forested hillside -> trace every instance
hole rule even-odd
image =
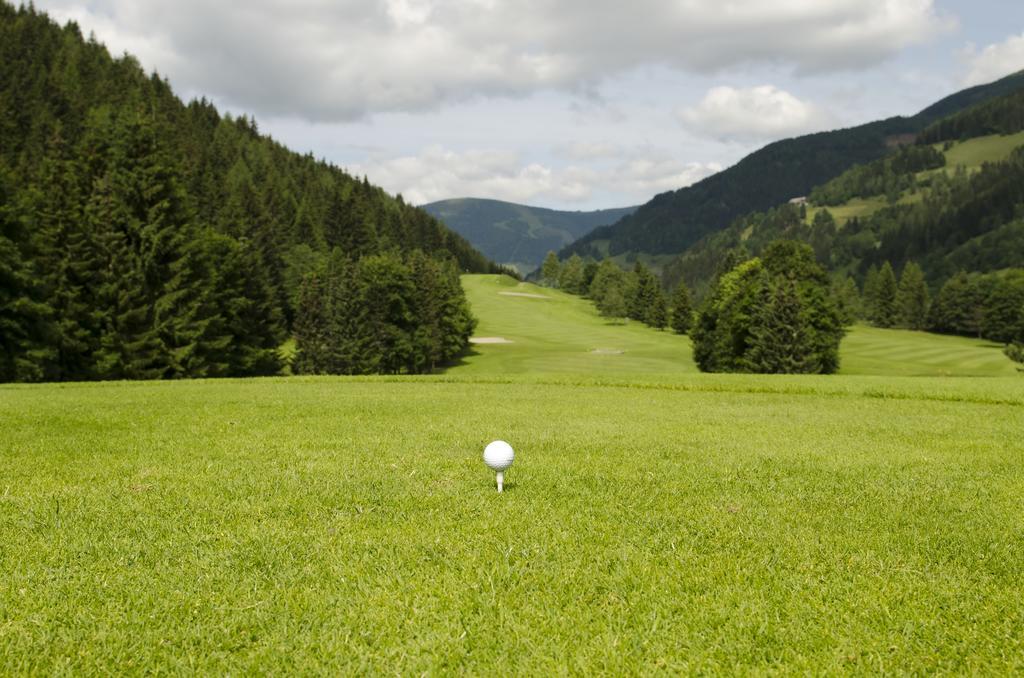
[[[259,132],[254,119],[223,116],[206,100],[183,103],[157,74],[148,76],[131,56],[112,58],[104,46],[84,37],[76,25],[59,26],[37,10],[0,3],[0,372],[0,380],[60,380],[187,377],[272,374],[281,369],[277,346],[294,331],[303,281],[325,272],[332,253],[354,263],[370,255],[387,258],[391,264],[357,269],[389,272],[406,281],[425,268],[452,278],[460,271],[487,272],[496,267],[430,215],[321,160],[292,152]],[[378,334],[361,337],[366,352],[383,351],[389,332],[434,332],[411,297],[403,301],[405,326],[397,329],[381,321]],[[408,290],[392,280],[360,281],[360,298],[373,298],[373,288]],[[451,347],[404,363],[430,366]],[[445,283],[437,285],[436,294],[462,296]],[[423,251],[439,262],[426,267],[414,253]]]
[[[1006,352],[1017,359],[1024,357],[1024,202],[1024,97],[1015,92],[935,123],[916,145],[897,149],[885,158],[855,167],[812,191],[808,204],[786,204],[739,218],[728,228],[704,238],[666,267],[663,281],[670,286],[682,282],[704,295],[717,278],[739,261],[758,256],[780,239],[803,241],[812,248],[816,261],[831,272],[833,293],[848,323],[861,318],[881,327],[902,327],[982,337],[1011,345]]]
[[[463,198],[441,201],[423,205],[423,209],[444,222],[447,226],[463,236],[475,247],[494,261],[514,267],[524,275],[538,268],[549,251],[557,251],[598,227],[610,224],[635,211],[635,207],[587,211],[566,211],[547,209],[488,199]]]
[[[933,145],[923,143],[895,150],[887,157],[852,169],[811,191],[808,206],[784,204],[763,212],[755,212],[736,220],[730,227],[703,239],[666,268],[665,277],[670,284],[680,280],[700,291],[716,273],[723,258],[756,254],[777,238],[797,239],[811,244],[819,261],[834,273],[849,274],[862,283],[869,270],[887,262],[898,271],[909,261],[918,262],[931,286],[936,286],[961,270],[985,273],[1024,265],[1024,225],[1021,221],[1024,197],[1024,97],[1015,92],[933,125],[923,138],[940,142]],[[988,135],[994,127],[1005,134]],[[970,157],[970,166],[959,161]]]
[[[897,117],[848,129],[819,133],[773,143],[743,159],[734,166],[686,188],[659,195],[632,214],[613,225],[598,229],[562,251],[562,259],[573,253],[597,258],[629,252],[656,254],[677,254],[707,235],[728,227],[736,218],[754,211],[766,210],[795,197],[806,196],[812,188],[828,181],[854,166],[881,158],[889,153],[894,143],[921,133],[936,121],[976,104],[1024,88],[1024,73],[1018,73],[991,84],[968,89],[946,98],[912,117]]]

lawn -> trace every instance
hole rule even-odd
[[[494,374],[539,374],[558,373],[581,374],[696,373],[689,339],[666,331],[659,332],[634,321],[613,321],[599,316],[590,302],[575,296],[525,283],[521,284],[505,276],[474,276],[463,276],[463,284],[474,313],[480,321],[476,331],[477,337],[501,337],[513,343],[475,346],[473,354],[451,372],[459,375]]]
[[[1024,502],[1024,377],[901,377],[918,373],[1013,374],[995,362],[970,363],[999,351],[971,341],[856,327],[844,345],[844,369],[883,372],[884,376],[778,377],[694,374],[687,339],[639,327],[606,325],[583,300],[491,276],[465,280],[483,336],[504,336],[516,343],[486,345],[446,374],[416,378],[318,378],[0,386],[0,674],[464,674],[780,673],[1010,673],[1024,671]],[[485,444],[498,437],[510,441],[518,453],[501,496],[480,457]],[[897,336],[890,361],[876,351]],[[626,351],[592,354],[592,347]]]
[[[538,378],[310,379],[8,387],[0,388],[0,464],[0,673],[327,673],[514,672],[527,674],[666,671],[925,672],[1007,672],[1024,670],[1024,611],[1019,573],[1024,567],[1024,380],[718,377],[684,375],[668,381]],[[512,442],[519,454],[500,497],[479,457],[483,444],[498,436]]]
[[[697,372],[689,339],[666,331],[659,332],[635,322],[616,324],[598,315],[590,302],[575,296],[529,284],[521,284],[505,276],[463,276],[463,284],[475,314],[481,319],[476,336],[505,338],[513,343],[478,345],[464,363],[449,372],[456,375],[517,374],[664,375],[691,374]],[[841,345],[841,370],[843,374],[891,376],[1016,376],[1016,365],[1003,354],[1002,347],[980,340],[900,330],[888,330],[859,325],[851,328]]]

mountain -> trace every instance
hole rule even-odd
[[[600,226],[612,224],[635,211],[636,207],[590,211],[561,211],[486,199],[464,198],[436,202],[421,206],[424,210],[442,221],[450,228],[464,237],[475,247],[494,261],[514,267],[524,274],[538,268],[547,252],[559,250]]]
[[[917,144],[896,149],[882,159],[852,167],[839,176],[811,190],[806,205],[782,203],[766,211],[743,215],[727,228],[702,238],[665,267],[664,280],[671,285],[682,279],[700,294],[726,261],[759,255],[768,244],[777,239],[801,240],[811,245],[819,262],[839,277],[848,276],[863,282],[872,270],[889,265],[898,272],[911,262],[920,266],[933,291],[960,271],[984,274],[1024,267],[1024,88],[987,101],[934,122],[919,134]]]
[[[990,84],[971,88],[949,96],[912,117],[896,117],[851,128],[808,135],[773,143],[751,154],[732,167],[685,188],[659,195],[630,215],[611,225],[597,229],[561,251],[562,259],[573,253],[599,258],[633,252],[652,254],[677,254],[709,234],[728,227],[736,218],[754,211],[765,210],[796,197],[806,196],[814,186],[821,185],[855,165],[870,162],[886,155],[894,146],[913,142],[919,134],[937,120],[1024,87],[1024,71]]]
[[[0,1],[0,279],[0,380],[67,380],[241,376],[275,373],[280,367],[278,345],[293,334],[306,281],[328,268],[346,272],[349,291],[387,295],[400,328],[351,297],[335,307],[320,309],[323,299],[308,292],[305,317],[340,325],[352,314],[352,325],[378,333],[362,339],[367,353],[391,344],[408,349],[408,361],[385,368],[397,372],[407,365],[433,365],[438,355],[439,329],[417,325],[443,312],[459,316],[457,271],[497,271],[497,267],[429,214],[324,161],[292,152],[260,132],[254,119],[223,116],[206,100],[183,103],[157,74],[147,75],[132,56],[112,57],[103,45],[84,37],[76,24],[58,25],[30,4],[18,8]],[[369,354],[361,365],[384,365]],[[306,322],[305,335],[322,336]],[[469,319],[461,318],[458,332],[464,334]],[[432,284],[413,284],[416,275]],[[448,341],[443,354],[455,351]]]

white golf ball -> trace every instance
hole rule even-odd
[[[483,458],[487,466],[496,471],[502,471],[508,468],[512,463],[514,459],[514,452],[512,447],[505,441],[498,440],[492,442],[485,447]]]

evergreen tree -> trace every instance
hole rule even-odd
[[[680,282],[672,296],[672,307],[671,326],[674,332],[681,335],[687,334],[690,328],[692,321],[693,310],[689,291],[684,282]]]
[[[301,286],[294,327],[294,334],[296,342],[296,353],[293,363],[293,370],[300,374],[321,374],[327,372],[328,354],[332,345],[329,330],[327,310],[325,306],[325,292],[321,275],[313,273],[305,278]]]
[[[861,297],[855,280],[847,275],[832,282],[832,294],[836,301],[841,321],[845,327],[853,324],[862,318],[863,310]]]
[[[52,358],[51,352],[46,349],[48,322],[51,311],[39,300],[31,269],[27,266],[28,234],[11,201],[11,179],[0,162],[0,381],[35,381],[46,377],[46,365]]]
[[[612,288],[618,288],[620,292],[624,289],[626,273],[610,259],[605,259],[600,263],[588,290],[588,296],[597,306],[599,310],[605,297]]]
[[[549,287],[557,287],[561,274],[561,264],[558,259],[557,254],[553,251],[549,251],[544,260],[541,269],[542,283]]]
[[[607,292],[603,297],[598,309],[602,316],[614,319],[626,318],[628,311],[627,303],[624,288],[620,286],[614,286],[609,288]]]
[[[666,299],[660,284],[656,284],[651,295],[651,301],[647,309],[644,320],[645,324],[662,331],[668,325],[669,317],[669,313]]]
[[[580,256],[574,253],[561,269],[558,281],[558,285],[560,289],[571,294],[581,295],[586,293],[584,274],[584,265]]]
[[[628,303],[628,314],[629,318],[640,321],[652,326],[657,316],[661,313],[658,309],[659,305],[663,309],[665,305],[664,297],[661,291],[659,282],[645,265],[639,261],[635,264],[633,273],[636,279],[636,284]]]
[[[1007,345],[1004,351],[1007,356],[1008,357],[1015,362],[1024,364],[1024,341],[1019,341]],[[1024,372],[1024,367],[1022,367],[1018,370]]]
[[[1012,278],[998,280],[984,302],[981,331],[984,338],[1003,343],[1009,343],[1015,340],[1024,340],[1024,275],[1019,275]]]
[[[900,315],[897,300],[898,287],[893,269],[887,260],[879,271],[877,285],[873,293],[872,321],[876,326],[886,328],[893,327],[898,323]]]
[[[878,267],[872,264],[867,271],[864,280],[862,298],[862,309],[865,317],[868,321],[873,323],[875,318],[875,311],[878,305],[879,289],[879,284],[880,280]]]
[[[702,305],[690,334],[694,347],[694,357],[700,370],[710,372],[727,372],[782,369],[834,374],[839,368],[839,344],[844,332],[839,313],[829,295],[826,274],[815,261],[813,251],[809,246],[787,241],[779,241],[768,245],[761,258],[750,259],[719,278]],[[787,346],[770,346],[770,341],[788,341]]]
[[[771,281],[764,281],[761,288],[760,302],[751,326],[749,351],[743,356],[743,364],[751,372],[769,374],[791,374],[814,373],[821,371],[811,338],[811,329],[807,323],[795,280],[779,276]]]
[[[927,325],[927,320],[930,303],[930,297],[921,268],[915,262],[908,262],[901,275],[897,293],[897,304],[900,324],[914,330],[924,329]]]
[[[977,336],[981,334],[982,311],[984,307],[985,295],[976,282],[966,272],[962,271],[950,279],[942,286],[929,315],[929,329],[939,332]]]

